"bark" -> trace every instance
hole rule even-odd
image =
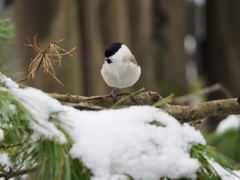
[[[240,114],[240,105],[238,101],[238,98],[233,98],[229,99],[215,100],[202,103],[197,105],[191,106],[168,105],[163,109],[169,111],[169,113],[181,122],[188,122],[201,119],[208,117],[217,116],[224,116],[234,114]]]
[[[115,103],[111,95],[99,96],[95,96],[89,97],[73,95],[67,94],[68,95],[56,94],[49,94],[53,97],[57,99],[61,102],[64,102],[73,103],[76,105],[80,104],[84,104],[90,106],[99,106],[105,108],[111,108]],[[119,100],[123,98],[125,100],[118,104],[120,106],[141,105],[151,105],[155,103],[162,98],[159,94],[155,92],[149,91],[150,92],[139,93],[141,94],[136,94],[136,96],[137,100],[134,102],[132,101],[130,96],[126,93],[118,94],[117,96]]]

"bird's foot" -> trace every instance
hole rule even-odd
[[[130,91],[131,99],[135,102],[136,101],[136,97],[132,88],[132,86]]]
[[[111,94],[114,100],[114,102],[117,102],[117,97],[115,93],[115,88],[113,88],[111,92]]]

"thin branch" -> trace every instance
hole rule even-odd
[[[205,88],[197,92],[188,94],[183,96],[172,98],[171,102],[170,102],[171,104],[186,105],[194,99],[200,96],[204,96],[217,91],[223,92],[227,98],[231,98],[233,97],[230,91],[225,87],[222,84],[218,83],[216,84],[215,84],[211,86]]]
[[[27,38],[28,42],[29,43],[24,45],[32,48],[38,53],[37,55],[32,61],[29,66],[29,72],[28,76],[18,81],[18,82],[22,82],[26,80],[31,78],[34,79],[36,75],[37,72],[41,66],[44,68],[44,72],[46,72],[50,74],[56,81],[62,85],[64,84],[56,77],[56,74],[54,68],[55,62],[58,62],[59,66],[61,65],[61,60],[63,57],[61,56],[68,55],[72,57],[72,56],[71,52],[76,49],[75,48],[75,47],[70,50],[70,51],[66,51],[66,50],[57,45],[57,43],[62,41],[65,39],[62,39],[58,41],[54,41],[50,42],[45,50],[40,49],[37,45],[37,33],[33,38],[33,43],[31,42],[29,38]],[[58,59],[53,59],[56,58]]]
[[[14,171],[10,168],[10,169],[11,170],[0,173],[0,178],[10,179],[11,178],[22,175],[32,172],[38,169],[38,166],[36,166],[31,168],[25,169]]]
[[[14,144],[0,144],[0,149],[4,149],[17,147],[22,146],[22,143],[16,143]]]

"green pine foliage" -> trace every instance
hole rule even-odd
[[[191,154],[191,157],[198,159],[199,163],[200,161],[201,166],[197,174],[198,175],[198,179],[208,179],[221,180],[221,178],[215,168],[210,162],[210,160],[215,162],[219,164],[221,166],[227,171],[231,174],[235,175],[237,177],[232,171],[237,169],[237,167],[230,162],[222,155],[213,148],[213,147],[201,145],[200,144],[192,147],[190,154]]]
[[[73,142],[69,135],[65,132],[63,126],[67,126],[61,120],[59,115],[64,112],[52,112],[48,114],[48,121],[54,123],[55,127],[65,135],[67,142],[62,144],[52,138],[51,139],[41,136],[36,141],[32,137],[34,132],[30,127],[30,123],[35,122],[40,126],[44,127],[38,123],[32,115],[14,96],[10,88],[2,81],[0,75],[0,128],[4,133],[4,139],[0,141],[0,153],[7,153],[10,158],[12,164],[11,167],[11,171],[16,172],[20,170],[26,170],[25,174],[30,174],[34,171],[37,172],[37,180],[52,179],[56,179],[73,180],[77,179],[84,180],[90,180],[92,175],[90,170],[78,159],[74,159],[70,156],[69,152],[73,144]],[[192,146],[190,152],[190,156],[197,159],[200,163],[201,166],[197,173],[197,179],[222,179],[210,161],[213,161],[217,163],[230,173],[234,175],[232,171],[237,168],[232,163],[228,161],[214,149],[208,146],[197,144]],[[6,172],[7,165],[0,165],[0,172]],[[154,121],[152,124],[159,126],[162,126]]]
[[[240,161],[240,134],[239,130],[234,129],[230,129],[225,132],[220,134],[218,133],[214,133],[207,137],[207,140],[210,145],[215,146],[217,150],[226,156],[239,163]]]
[[[1,19],[0,17],[0,60],[0,71],[2,72],[6,72],[6,71],[11,65],[6,66],[6,61],[3,57],[5,52],[7,48],[7,44],[9,44],[11,42],[14,35],[13,30],[14,27],[10,19]]]
[[[12,165],[11,167],[12,171],[16,171],[26,169],[26,173],[31,174],[32,170],[37,172],[37,179],[41,180],[46,179],[61,179],[72,180],[70,179],[90,180],[92,174],[90,170],[84,166],[79,159],[74,159],[70,156],[69,151],[73,144],[72,140],[62,127],[64,125],[59,118],[59,114],[64,112],[53,112],[48,115],[48,120],[54,123],[59,130],[65,134],[68,143],[61,144],[55,140],[42,137],[36,140],[32,140],[33,131],[29,127],[31,121],[37,122],[34,118],[14,97],[9,89],[9,91],[4,90],[0,90],[0,129],[4,131],[4,139],[0,143],[0,153],[7,153],[11,159]],[[219,164],[227,171],[231,173],[236,167],[228,161],[214,149],[208,146],[198,144],[192,146],[190,153],[191,157],[196,159],[200,162],[201,166],[197,173],[197,179],[221,179],[218,173],[209,161],[209,159]],[[0,82],[1,87],[8,88],[4,82]],[[5,171],[6,166],[0,166],[0,171]]]
[[[0,55],[2,55],[2,54],[6,49],[6,44],[10,42],[11,42],[11,40],[14,34],[13,33],[13,25],[11,21],[9,20],[11,19],[1,19],[0,17]]]
[[[72,142],[68,135],[65,133],[58,118],[58,114],[62,112],[57,112],[49,115],[49,121],[54,122],[56,126],[60,130],[66,135],[68,143],[64,144],[60,144],[53,139],[49,139],[42,137],[36,141],[32,140],[31,135],[32,137],[33,131],[29,128],[30,124],[29,121],[36,121],[28,111],[22,106],[20,102],[16,101],[9,91],[0,91],[0,127],[4,132],[4,139],[0,143],[0,153],[8,153],[12,163],[12,171],[16,171],[16,172],[20,169],[27,169],[28,174],[33,170],[37,170],[37,179],[41,180],[50,179],[64,179],[68,180],[73,179],[90,180],[91,173],[90,170],[85,167],[79,159],[74,159],[69,155],[69,151],[72,145]],[[0,171],[4,172],[5,166],[0,166]],[[2,82],[1,86],[5,84]]]

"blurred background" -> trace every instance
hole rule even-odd
[[[37,43],[42,50],[46,49],[51,41],[63,39],[58,45],[67,50],[77,47],[72,53],[74,57],[64,56],[60,67],[55,67],[56,75],[65,86],[60,85],[55,79],[40,68],[36,75],[36,79],[24,81],[23,84],[41,89],[45,92],[67,93],[86,96],[101,95],[109,94],[111,90],[105,83],[100,74],[103,62],[105,47],[112,42],[121,42],[127,45],[135,56],[142,70],[141,78],[134,87],[134,91],[144,87],[146,91],[156,91],[164,97],[174,92],[176,97],[195,92],[218,83],[222,84],[218,90],[193,99],[188,98],[184,104],[194,104],[209,100],[236,97],[240,97],[240,83],[239,79],[240,57],[240,0],[234,0],[123,0],[0,0],[0,19],[10,19],[13,25],[13,32],[8,35],[7,44],[2,45],[2,40],[6,41],[0,31],[0,69],[4,69],[4,73],[9,74],[17,81],[28,75],[28,66],[38,54],[31,48],[24,45],[28,43],[27,38],[32,39],[34,35],[38,34]],[[219,151],[239,162],[240,158],[240,139],[238,126],[234,125],[233,131],[228,131],[224,134],[214,133],[209,135],[209,144],[216,146]],[[215,130],[220,120],[226,117],[214,117],[209,119],[197,127],[206,134]],[[10,25],[5,24],[0,21],[1,29]],[[239,118],[234,122],[239,125]],[[128,92],[129,88],[122,91]]]
[[[31,48],[23,45],[28,43],[27,36],[32,40],[33,36],[38,33],[37,44],[42,49],[46,49],[49,43],[54,40],[66,39],[58,45],[70,51],[74,46],[73,57],[64,56],[60,67],[55,68],[57,76],[65,86],[62,86],[41,68],[38,72],[35,80],[26,80],[23,84],[41,89],[46,92],[68,93],[88,96],[109,94],[111,90],[102,79],[100,72],[103,63],[105,47],[112,42],[121,42],[127,45],[135,56],[142,70],[141,78],[134,87],[135,90],[144,87],[148,90],[156,91],[164,97],[172,93],[178,96],[193,92],[216,83],[220,83],[230,91],[232,97],[240,97],[240,91],[239,72],[240,62],[240,0],[234,0],[229,1],[221,0],[101,0],[0,0],[0,18],[10,18],[14,26],[14,35],[13,39],[6,49],[5,54],[1,59],[8,67],[7,72],[15,75],[14,80],[19,80],[28,74],[28,67],[31,61],[38,54]],[[207,97],[211,99],[222,99],[230,96],[220,92],[214,92]]]

